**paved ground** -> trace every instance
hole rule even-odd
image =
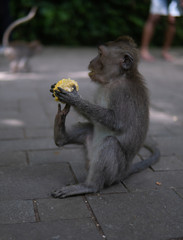
[[[124,182],[103,191],[99,194],[92,194],[81,197],[74,197],[61,200],[51,198],[50,192],[60,186],[84,179],[86,172],[84,166],[85,155],[81,146],[68,146],[60,149],[55,146],[53,140],[53,122],[57,107],[49,92],[50,85],[65,77],[70,77],[78,81],[81,95],[92,100],[92,92],[96,89],[87,76],[87,65],[89,61],[95,54],[95,48],[72,49],[68,48],[46,48],[42,54],[32,59],[33,72],[28,74],[18,74],[14,75],[7,73],[7,62],[1,55],[0,60],[0,240],[76,240],[96,240],[100,239],[115,240],[164,240],[183,237],[183,111],[183,49],[172,50],[179,60],[173,64],[163,61],[159,56],[159,51],[154,49],[154,54],[158,57],[156,62],[152,64],[143,62],[140,63],[140,70],[144,75],[151,93],[151,122],[148,136],[150,140],[154,142],[159,146],[162,156],[160,162],[143,172],[133,176]],[[68,125],[83,120],[73,109],[68,118]],[[148,152],[143,148],[137,158],[147,156]]]

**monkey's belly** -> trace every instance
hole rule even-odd
[[[100,124],[95,122],[94,125],[94,133],[92,139],[88,139],[87,144],[87,148],[88,156],[89,160],[93,160],[93,161],[97,160],[99,156],[99,152],[101,149],[101,145],[103,145],[106,137],[111,136],[116,136],[116,134],[115,132]]]

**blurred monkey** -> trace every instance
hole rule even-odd
[[[10,62],[9,69],[10,67],[10,72],[16,73],[17,72],[26,72],[30,71],[29,60],[34,54],[40,50],[41,50],[41,46],[39,42],[38,41],[34,41],[29,43],[19,41],[15,41],[11,43],[9,43],[9,38],[12,31],[15,27],[19,26],[19,25],[31,20],[35,15],[37,10],[37,7],[33,7],[27,16],[19,19],[10,24],[10,25],[6,30],[4,33],[3,38],[3,52],[5,56]]]

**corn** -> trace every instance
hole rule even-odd
[[[58,86],[59,87],[65,90],[66,91],[71,92],[75,89],[74,88],[75,85],[77,92],[79,89],[78,83],[74,80],[72,80],[69,78],[67,79],[63,79],[59,81],[58,81],[53,90],[54,92],[54,90],[58,90]],[[55,100],[58,101],[59,101],[58,97],[55,96]]]

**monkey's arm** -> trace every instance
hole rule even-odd
[[[61,111],[61,106],[59,103],[58,107],[58,111],[55,117],[54,130],[54,136],[55,144],[60,147],[61,146],[68,144],[76,143],[79,144],[84,144],[88,135],[92,134],[93,130],[93,125],[90,123],[79,123],[72,128],[68,131],[66,131],[65,125],[65,121],[66,117],[69,112],[70,108],[70,105],[66,104],[65,108],[62,110]]]
[[[113,130],[118,130],[122,128],[117,123],[115,113],[115,111],[111,109],[104,108],[98,105],[93,104],[81,98],[79,94],[78,94],[76,90],[72,91],[73,92],[68,92],[58,87],[59,91],[55,91],[55,95],[58,97],[61,102],[64,102],[75,107],[76,108],[84,115],[91,120],[97,121],[98,122]]]

